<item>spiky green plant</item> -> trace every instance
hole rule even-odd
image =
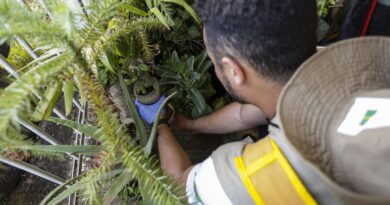
[[[72,179],[62,186],[53,191],[41,204],[57,204],[74,192],[79,192],[83,201],[88,204],[109,204],[123,187],[132,180],[136,180],[141,184],[143,197],[151,201],[155,204],[182,204],[184,200],[182,191],[161,170],[156,159],[148,157],[142,148],[137,145],[121,124],[98,79],[98,64],[105,64],[113,73],[122,72],[115,69],[124,65],[108,61],[108,57],[114,55],[114,59],[128,57],[116,54],[111,50],[119,46],[123,39],[131,39],[129,42],[135,52],[131,53],[133,59],[141,56],[145,60],[153,59],[153,53],[148,44],[147,34],[150,30],[161,29],[162,25],[168,28],[172,25],[167,7],[171,2],[182,6],[196,18],[191,8],[183,0],[137,1],[110,0],[92,1],[90,5],[82,8],[84,13],[75,13],[61,0],[50,1],[45,9],[31,9],[15,0],[0,0],[0,24],[5,25],[0,28],[0,38],[12,39],[15,35],[26,37],[44,53],[39,58],[26,65],[20,77],[0,92],[0,156],[5,156],[5,152],[14,151],[28,152],[33,155],[40,155],[49,156],[53,153],[64,152],[86,154],[99,150],[105,150],[108,154],[104,157],[100,166],[90,170],[76,179]],[[44,120],[49,118],[59,98],[63,94],[65,101],[66,114],[72,110],[71,102],[75,92],[79,93],[81,104],[87,103],[97,118],[95,125],[80,125],[70,121],[56,121],[83,132],[101,142],[101,147],[86,147],[84,151],[81,147],[42,146],[26,139],[20,132],[19,121],[24,120],[32,120],[37,121]],[[42,95],[41,100],[36,100],[33,94]],[[38,11],[47,11],[51,14],[42,13]],[[142,9],[135,5],[145,5]]]
[[[330,7],[335,5],[338,1],[339,0],[317,0],[317,6],[318,14],[320,17],[324,17],[328,14],[329,10]]]

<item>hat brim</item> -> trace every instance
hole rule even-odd
[[[359,93],[390,87],[390,38],[380,37],[369,37],[344,41],[333,45],[326,49],[317,53],[303,64],[300,67],[285,87],[278,102],[277,112],[280,118],[281,128],[286,138],[299,152],[304,158],[312,163],[328,176],[332,178],[331,149],[329,138],[332,129],[332,124],[346,103]]]

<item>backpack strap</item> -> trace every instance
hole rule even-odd
[[[316,205],[317,203],[309,192],[287,160],[275,142],[269,136],[255,143],[246,146],[242,155],[235,158],[235,163],[239,173],[240,177],[244,184],[248,192],[256,204],[263,205],[279,204],[310,205]]]

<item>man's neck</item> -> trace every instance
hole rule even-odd
[[[272,119],[276,113],[276,110],[278,99],[283,88],[282,86],[273,84],[271,85],[266,85],[259,88],[257,92],[258,94],[255,95],[255,100],[256,100],[254,104],[262,110],[265,114],[268,119]]]

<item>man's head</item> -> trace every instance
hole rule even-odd
[[[265,83],[270,87],[280,88],[285,84],[299,66],[303,62],[315,52],[317,23],[316,0],[286,0],[282,1],[274,0],[197,0],[195,4],[196,9],[204,24],[204,33],[206,45],[211,58],[215,64],[217,76],[232,95],[247,103],[258,104],[253,96],[262,95]]]

